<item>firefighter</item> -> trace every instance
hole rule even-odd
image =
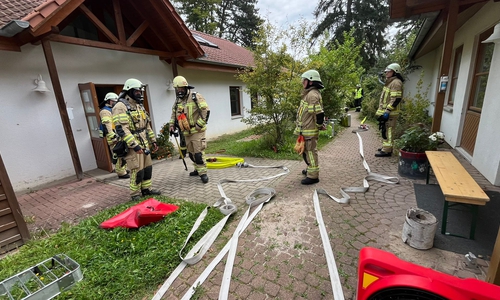
[[[128,145],[128,151],[125,157],[130,173],[130,190],[132,202],[139,200],[141,196],[160,195],[161,191],[151,189],[152,181],[152,161],[150,153],[158,150],[154,133],[150,126],[151,120],[143,105],[143,94],[145,86],[137,79],[131,78],[126,81],[117,103],[112,109],[113,115],[113,120],[117,134]]]
[[[296,126],[294,134],[303,136],[305,141],[304,150],[302,154],[307,167],[302,173],[307,177],[300,182],[305,185],[313,184],[319,182],[319,165],[317,145],[320,130],[326,129],[324,122],[324,114],[321,94],[319,90],[324,88],[318,71],[314,70],[309,70],[301,75],[302,83],[303,87],[302,96],[297,114]]]
[[[395,125],[400,112],[400,104],[402,100],[404,78],[403,78],[400,65],[396,63],[390,63],[385,70],[385,83],[381,95],[378,109],[375,115],[378,119],[379,123],[379,129],[381,133],[383,141],[382,146],[375,155],[377,157],[387,157],[392,155],[393,147],[393,142]]]
[[[125,179],[130,177],[125,160],[116,156],[113,152],[113,148],[118,141],[118,137],[114,128],[114,124],[112,118],[112,109],[118,100],[118,94],[111,92],[106,94],[104,99],[100,105],[100,115],[101,123],[99,133],[101,138],[106,138],[107,143],[109,146],[112,156],[112,161],[115,166],[115,171],[120,179]]]
[[[364,92],[361,86],[361,84],[357,84],[354,98],[354,104],[356,109],[355,110],[356,112],[360,112],[361,110],[361,104],[363,100],[364,94]]]
[[[173,85],[175,89],[176,99],[172,110],[172,114],[169,123],[169,128],[172,135],[175,131],[175,121],[178,124],[181,134],[184,135],[188,154],[194,165],[194,170],[188,174],[191,176],[200,176],[202,182],[207,183],[209,179],[207,173],[207,168],[204,156],[204,151],[206,147],[206,141],[205,134],[210,113],[210,110],[207,103],[201,94],[191,91],[194,87],[189,85],[186,79],[182,76],[176,76],[173,81]]]

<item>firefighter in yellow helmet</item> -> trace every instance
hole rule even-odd
[[[184,136],[186,141],[187,152],[194,165],[194,170],[188,174],[191,176],[200,176],[202,183],[208,183],[207,167],[204,156],[204,151],[206,148],[206,141],[205,134],[210,113],[210,110],[206,101],[202,95],[191,90],[195,88],[189,85],[186,79],[182,76],[176,76],[173,80],[173,85],[175,89],[176,99],[172,109],[172,114],[169,123],[169,128],[171,133],[175,132],[176,124]]]
[[[304,150],[302,154],[307,167],[302,173],[307,177],[300,182],[305,185],[313,184],[319,182],[319,165],[317,145],[319,134],[319,130],[325,130],[324,119],[324,114],[321,94],[319,90],[324,88],[319,73],[315,70],[308,70],[301,75],[303,88],[301,101],[298,109],[295,129],[294,134],[303,136],[305,141]]]
[[[364,94],[363,87],[362,89],[361,84],[357,84],[354,96],[354,103],[356,113],[361,111],[361,104],[363,100]]]
[[[125,159],[130,170],[130,194],[133,201],[139,200],[141,196],[160,195],[161,191],[151,189],[152,181],[152,160],[149,152],[156,152],[158,148],[156,142],[155,135],[151,127],[151,120],[143,105],[143,94],[145,86],[137,79],[131,78],[126,81],[124,85],[123,90],[120,94],[119,100],[112,110],[113,114],[113,120],[117,134],[126,143],[127,149]]]
[[[101,123],[99,133],[101,138],[106,138],[107,143],[111,151],[113,163],[115,166],[115,171],[120,179],[130,178],[127,170],[127,166],[125,160],[116,156],[113,152],[113,148],[118,141],[118,136],[116,133],[114,124],[112,118],[112,110],[113,106],[117,103],[118,99],[118,95],[112,92],[108,92],[105,96],[104,100],[100,104],[100,115]]]
[[[379,102],[379,106],[375,116],[378,116],[379,126],[383,141],[382,146],[375,155],[377,157],[387,157],[392,155],[393,149],[394,130],[396,125],[396,122],[400,112],[400,104],[402,100],[404,79],[402,75],[400,65],[396,63],[390,63],[385,70],[385,84],[383,88]]]

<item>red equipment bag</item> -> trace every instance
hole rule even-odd
[[[413,264],[398,258],[394,254],[370,247],[366,247],[360,250],[358,273],[357,300],[407,299],[420,300],[440,299],[461,300],[500,300],[500,286],[494,285],[474,278],[462,279],[421,266]]]
[[[158,201],[153,198],[151,198],[131,207],[119,214],[101,223],[100,227],[104,229],[110,229],[118,227],[129,228],[138,228],[145,225],[162,220],[167,215],[177,210],[178,206],[171,204],[163,203]]]

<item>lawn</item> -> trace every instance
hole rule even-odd
[[[278,149],[274,149],[268,146],[264,137],[255,136],[251,129],[247,129],[238,133],[223,135],[214,140],[209,140],[205,151],[206,155],[215,154],[227,155],[241,157],[254,157],[274,159],[279,160],[283,159],[290,160],[302,160],[303,157],[294,152],[293,148],[297,138],[291,131],[286,136],[286,142],[284,146]],[[330,130],[320,131],[320,134],[318,142],[318,148],[319,150],[335,138],[331,136],[331,128]],[[336,125],[335,131],[344,130],[344,128]]]
[[[33,240],[20,248],[18,252],[7,256],[0,260],[0,281],[12,276],[57,254],[63,253],[79,263],[83,274],[83,280],[69,290],[61,294],[57,299],[143,299],[145,295],[153,295],[157,288],[177,266],[181,261],[178,254],[195,221],[206,205],[177,200],[162,196],[157,196],[158,201],[174,204],[180,206],[178,210],[166,216],[162,221],[145,226],[138,229],[127,229],[119,228],[112,230],[106,230],[98,228],[100,223],[121,212],[136,203],[128,203],[103,211],[95,216],[85,219],[75,226],[65,226],[57,233],[45,238]],[[192,238],[187,249],[203,236],[211,227],[225,216],[217,210],[209,210],[208,215]],[[0,299],[9,299],[6,297],[0,295]]]

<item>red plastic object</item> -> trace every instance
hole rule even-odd
[[[152,198],[151,198],[131,207],[119,214],[107,220],[100,224],[100,227],[106,229],[110,229],[118,227],[131,228],[136,228],[150,224],[150,223],[160,221],[167,215],[177,210],[179,206],[160,202]]]
[[[410,263],[400,259],[393,254],[385,251],[368,247],[364,247],[360,252],[358,274],[357,300],[392,299],[440,299],[463,300],[500,300],[500,286],[495,285],[472,278],[462,279],[424,267]],[[399,298],[395,297],[399,294]]]

